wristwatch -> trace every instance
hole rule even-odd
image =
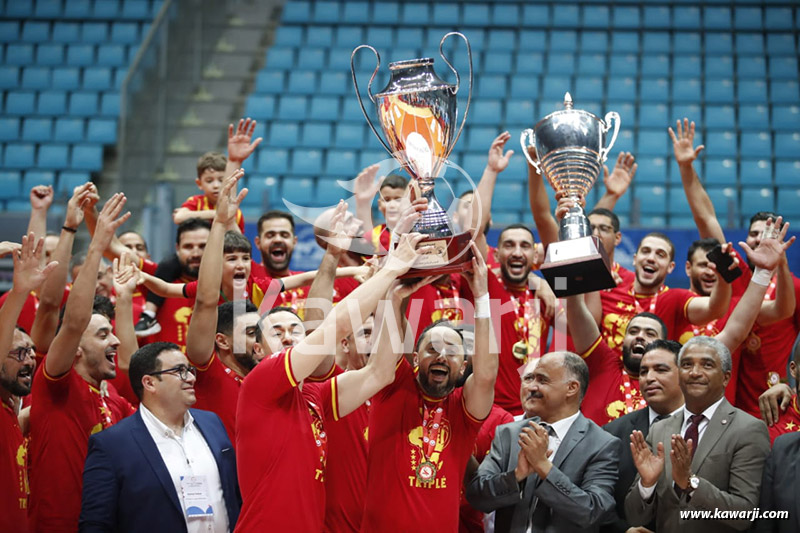
[[[687,492],[687,496],[691,497],[692,493],[699,487],[700,482],[700,478],[695,475],[690,475],[689,480],[689,484]]]

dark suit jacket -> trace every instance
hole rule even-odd
[[[685,494],[678,497],[673,487],[670,455],[672,434],[681,434],[684,417],[683,412],[653,424],[646,440],[653,451],[659,441],[664,444],[665,460],[664,470],[657,483],[654,496],[648,501],[643,501],[638,487],[638,475],[626,498],[625,509],[628,522],[634,526],[647,524],[655,518],[658,533],[698,533],[744,531],[753,525],[749,520],[680,520],[680,510],[714,512],[716,508],[731,511],[751,511],[757,507],[764,463],[769,451],[769,437],[765,423],[734,407],[724,397],[705,430],[691,464],[691,471],[700,478],[700,484],[689,499]]]
[[[128,532],[133,533],[186,532],[186,524],[177,493],[166,466],[139,412],[111,427],[89,438],[89,447],[83,475],[83,492],[79,528],[80,532]],[[197,426],[204,437],[218,465],[230,528],[234,528],[239,514],[241,502],[238,486],[234,451],[221,420],[215,413],[191,409],[191,413]]]
[[[772,451],[767,460],[764,469],[759,506],[762,512],[771,511],[789,511],[789,520],[760,520],[757,524],[755,530],[759,532],[782,533],[797,533],[800,529],[800,498],[798,494],[800,490],[800,433],[793,433],[780,436],[774,441]]]
[[[630,435],[635,430],[641,431],[645,437],[649,434],[649,408],[645,407],[628,414],[606,424],[603,429],[621,440],[621,448],[619,468],[619,478],[615,487],[616,513],[615,521],[601,526],[601,533],[624,533],[629,527],[625,518],[624,507],[625,497],[637,474],[630,449]],[[654,530],[654,526],[648,528]]]
[[[610,517],[614,507],[613,491],[617,478],[620,441],[580,414],[563,439],[552,461],[553,467],[544,481],[534,474],[527,478],[522,494],[514,473],[519,452],[518,435],[531,419],[538,422],[538,418],[525,419],[497,427],[490,453],[484,460],[467,488],[466,498],[476,509],[486,512],[496,511],[495,532],[525,532],[535,495],[537,499],[532,532],[584,532],[599,531],[599,525]]]

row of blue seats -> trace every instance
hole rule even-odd
[[[61,170],[80,170],[97,171],[102,168],[103,144],[92,144],[84,143],[71,145],[67,144],[45,144],[37,145],[33,143],[10,142],[5,144],[3,151],[3,155],[0,166],[7,169],[27,169],[31,168]]]
[[[87,119],[79,118],[38,118],[27,117],[23,120],[15,117],[0,116],[0,141],[52,142],[79,143],[86,141],[93,143],[112,144],[116,142],[117,126],[117,119],[93,117]]]
[[[159,12],[164,0],[7,0],[0,5],[0,17],[6,18],[35,19],[90,19],[113,20],[121,19],[128,20],[150,20]]]
[[[661,53],[631,54],[626,46],[614,49],[616,53],[594,52],[583,54],[568,52],[495,51],[473,52],[473,70],[482,74],[563,74],[629,76],[655,77],[669,75],[675,78],[756,78],[797,79],[797,56],[756,56],[704,55],[683,53],[672,55]],[[350,70],[352,48],[301,46],[273,46],[267,53],[265,70]],[[436,58],[436,70],[441,69],[443,74],[449,71],[435,50],[422,50],[418,48],[383,48],[378,50],[385,70],[388,62],[424,57]],[[371,73],[377,64],[375,55],[363,50],[356,57],[356,70],[361,73]],[[460,72],[467,73],[469,66],[466,54],[450,54],[450,59]]]
[[[719,30],[724,29],[748,30],[773,29],[792,29],[793,8],[785,6],[738,6],[733,9],[729,6],[672,5],[665,2],[661,5],[621,5],[610,7],[603,5],[580,5],[576,3],[544,2],[517,4],[511,3],[473,3],[435,2],[431,3],[373,2],[290,1],[285,5],[282,18],[284,23],[336,23],[395,24],[399,23],[416,24],[421,20],[443,25],[459,25],[484,27],[488,24],[494,26],[571,27],[579,26],[599,28],[613,27],[622,28],[662,28]]]
[[[56,197],[63,195],[71,195],[74,188],[90,180],[90,173],[86,171],[61,171],[57,172],[36,170],[18,171],[2,170],[0,174],[0,199],[28,198],[30,190],[37,185],[48,185],[53,186]]]
[[[82,69],[78,67],[27,67],[20,69],[16,67],[0,66],[0,89],[19,89],[40,90],[54,88],[65,90],[74,90],[79,89],[100,91],[112,89],[119,90],[127,73],[127,67],[87,67]]]
[[[126,65],[134,58],[138,50],[138,45],[113,44],[87,44],[83,43],[67,44],[41,43],[37,45],[21,43],[10,43],[4,46],[0,45],[0,61],[3,65],[20,66],[33,66],[31,65],[58,67],[65,66],[88,66],[117,67]]]
[[[618,49],[622,53],[695,53],[754,55],[769,54],[790,55],[796,52],[796,36],[794,31],[744,32],[739,33],[721,32],[649,32],[570,30],[484,29],[484,24],[479,28],[460,28],[468,39],[473,50],[514,51],[601,52]],[[420,44],[423,48],[437,50],[443,36],[455,28],[448,26],[436,26],[424,28],[417,24],[407,27],[388,28],[337,24],[332,26],[324,25],[283,25],[278,28],[274,42],[275,46],[330,46],[351,48],[365,43],[377,48],[409,47],[409,43]],[[463,48],[462,40],[451,36],[445,43],[445,49]]]
[[[793,104],[753,105],[749,104],[729,105],[669,104],[641,101],[637,104],[610,101],[604,105],[592,91],[580,90],[572,93],[577,107],[601,116],[612,109],[620,114],[625,129],[635,125],[652,128],[667,127],[680,118],[689,117],[707,129],[778,130],[800,130],[800,107]],[[250,95],[246,101],[245,114],[261,121],[260,135],[265,136],[264,121],[270,119],[324,122],[348,122],[363,123],[364,119],[355,94],[347,96],[292,96]],[[495,125],[499,123],[524,125],[533,123],[543,116],[562,107],[561,102],[556,100],[500,99],[481,98],[474,101],[470,108],[468,119],[469,125]],[[365,105],[371,113],[372,103],[365,101]]]
[[[118,117],[120,109],[119,93],[110,91],[103,92],[91,91],[79,91],[71,92],[55,89],[40,91],[9,91],[5,93],[3,115],[22,116],[34,115],[47,116],[66,116],[89,117],[97,115],[108,117]]]
[[[49,43],[89,43],[98,44],[110,42],[114,43],[131,44],[139,42],[150,23],[128,22],[72,22],[28,21],[0,20],[0,42]],[[22,1],[14,3],[26,3]]]

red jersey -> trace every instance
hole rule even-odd
[[[800,409],[797,396],[793,396],[790,404],[786,411],[781,414],[776,423],[768,428],[771,444],[779,436],[785,434],[800,431]]]
[[[24,303],[17,320],[17,325],[23,329],[29,334],[31,333],[32,327],[39,304],[39,299],[35,292],[30,292]],[[4,305],[8,296],[8,291],[0,297],[0,308]]]
[[[276,307],[290,307],[302,320],[304,317],[304,308],[305,302],[310,286],[304,286],[293,289],[285,290],[279,294],[266,310]],[[264,266],[253,262],[251,268],[251,276],[263,278],[271,278]],[[289,270],[287,276],[304,273],[302,271],[295,271]],[[286,276],[278,276],[273,279],[279,279]]]
[[[19,425],[16,412],[4,402],[0,402],[0,455],[0,484],[3,488],[5,496],[0,499],[0,531],[26,533],[28,529],[28,499],[29,493],[27,469],[27,446]]]
[[[133,295],[132,301],[133,311],[133,319],[134,323],[138,322],[140,316],[146,305],[146,299],[148,291],[144,285],[139,285]],[[158,264],[148,259],[142,259],[140,258],[138,267],[141,271],[151,275],[155,275],[155,272],[158,266]]]
[[[339,302],[361,285],[360,282],[351,277],[343,277],[334,279],[332,304],[335,304]]]
[[[631,318],[640,312],[651,312],[660,317],[667,327],[667,339],[678,340],[679,333],[692,325],[687,317],[687,310],[689,302],[695,297],[690,291],[683,289],[671,289],[663,285],[657,294],[653,295],[634,294],[633,284],[619,286],[601,292],[602,311],[603,313],[602,336],[609,347],[620,355],[627,325]]]
[[[374,227],[371,232],[365,235],[365,239],[372,243],[376,254],[385,255],[390,248],[391,238],[391,232],[384,223]]]
[[[611,270],[616,273],[620,277],[622,281],[617,285],[618,287],[627,286],[633,283],[635,279],[635,273],[627,269],[619,264],[615,262]]]
[[[488,269],[492,270],[493,269],[500,269],[500,265],[496,257],[497,251],[496,247],[491,246],[487,244],[487,253],[486,262]]]
[[[186,338],[194,304],[194,299],[186,298],[166,298],[157,313],[156,318],[162,328],[160,332],[148,338],[148,342],[155,342],[159,341],[176,343],[185,353],[186,343]],[[184,277],[177,281],[186,283],[193,280]]]
[[[464,319],[464,312],[462,308],[461,289],[461,283],[462,277],[458,274],[451,274],[443,280],[437,280],[433,283],[422,287],[411,295],[406,312],[406,316],[418,336],[427,325],[442,319],[446,319],[457,325]],[[417,309],[419,309],[418,317],[412,315],[417,315]]]
[[[323,412],[321,405],[327,404],[330,411],[336,412],[335,377],[328,387],[300,387],[291,370],[292,348],[288,348],[263,359],[244,379],[237,408],[236,441],[238,473],[243,504],[236,528],[237,532],[263,532],[266,526],[273,531],[322,531],[325,506],[325,470],[327,451],[327,435],[323,427]]]
[[[210,202],[204,194],[189,197],[180,207],[194,211],[204,211],[213,210],[217,207]],[[241,209],[238,209],[236,215],[236,222],[243,235],[244,233],[244,221]]]
[[[279,298],[283,285],[281,281],[268,277],[253,276],[252,272],[247,281],[245,291],[243,297],[249,300],[259,308],[266,297],[267,301],[268,309],[275,306],[269,305],[269,301]],[[184,297],[193,301],[197,298],[198,281],[194,280],[184,284],[183,291]],[[220,295],[219,304],[225,303],[227,300],[221,292]]]
[[[638,376],[631,376],[625,371],[621,357],[599,337],[582,356],[587,364],[590,375],[589,386],[582,403],[581,410],[585,416],[601,426],[619,417],[644,407],[646,403],[640,392]]]
[[[483,423],[476,438],[473,455],[480,464],[491,450],[491,444],[498,426],[515,421],[514,418],[510,413],[495,405],[493,405],[489,415]],[[483,519],[484,513],[473,508],[466,500],[462,485],[462,491],[459,514],[459,533],[484,533]]]
[[[82,474],[90,436],[113,425],[134,412],[132,406],[117,394],[113,387],[109,387],[107,396],[86,382],[73,368],[61,377],[55,378],[49,376],[44,367],[35,374],[32,390],[33,401],[30,416],[30,515],[32,531],[65,532],[77,532],[81,505],[82,483]]]
[[[208,363],[204,366],[195,365],[198,371],[195,385],[196,403],[193,408],[212,411],[220,417],[230,438],[231,442],[235,444],[235,426],[237,403],[243,378],[220,361],[218,354],[214,353]]]
[[[742,353],[738,378],[736,406],[755,416],[760,416],[757,397],[769,387],[786,377],[786,368],[793,345],[800,329],[800,306],[798,306],[793,316],[767,326],[754,325],[749,335],[741,347]],[[775,300],[776,282],[774,277],[764,297],[765,300]],[[796,301],[800,303],[800,280],[792,275],[794,286]],[[748,281],[750,272],[747,267]]]
[[[444,398],[428,398],[418,387],[415,371],[404,358],[398,365],[394,382],[385,388],[374,397],[370,419],[370,452],[368,457],[367,488],[361,532],[416,531],[423,525],[426,530],[441,532],[456,532],[458,527],[458,504],[467,462],[473,451],[476,437],[482,422],[469,414],[464,402],[463,388],[459,388]],[[423,413],[426,408],[433,410],[439,407],[443,409],[432,452],[427,452],[423,439]],[[417,479],[417,467],[427,460],[436,466],[435,480],[425,483]]]

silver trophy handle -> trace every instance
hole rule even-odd
[[[387,144],[374,126],[364,106],[358,85],[354,62],[356,54],[361,48],[366,48],[372,51],[376,55],[377,63],[368,84],[368,95],[373,103],[375,103],[375,99],[372,93],[371,88],[373,82],[379,70],[381,61],[378,51],[374,48],[368,45],[360,45],[354,49],[351,55],[351,74],[360,107],[369,126],[378,139],[390,155],[393,155],[393,151]]]
[[[443,46],[447,38],[454,35],[462,38],[466,44],[469,66],[469,85],[468,100],[464,112],[461,124],[450,146],[450,151],[443,157],[447,159],[455,146],[463,130],[470,106],[473,86],[473,68],[471,48],[470,44],[465,35],[459,32],[449,32],[441,38],[439,50],[440,55],[449,68],[452,70],[456,77],[456,86],[452,93],[456,96],[460,88],[460,75],[447,58],[444,53]]]
[[[536,170],[539,174],[543,173],[538,157],[538,151],[537,154],[537,160],[532,159],[529,153],[528,146],[532,147],[536,152],[535,137],[534,129],[530,129],[523,130],[521,134],[520,141],[523,153],[527,160]]]
[[[615,143],[620,127],[620,117],[617,112],[611,111],[606,114],[604,118],[604,126],[605,130],[604,133],[607,133],[612,126],[611,123],[613,120],[613,133],[606,147],[602,148],[600,156],[601,158],[601,163],[605,162],[611,149]]]

